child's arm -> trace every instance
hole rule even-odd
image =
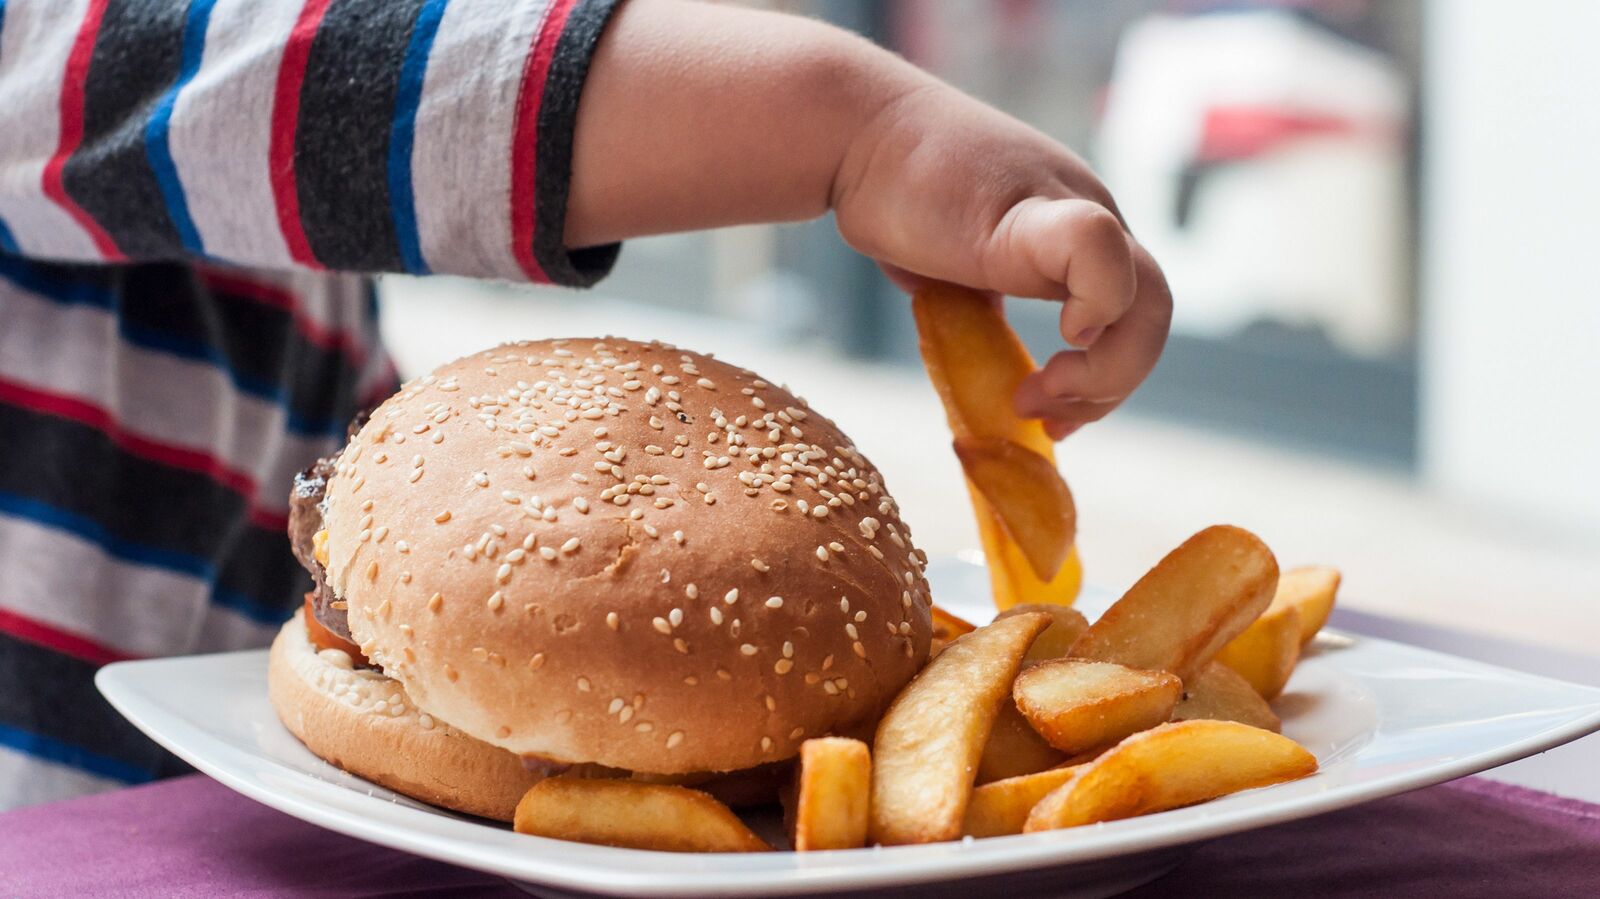
[[[833,209],[845,240],[881,263],[903,286],[927,276],[1012,295],[1062,300],[1062,337],[1087,351],[1062,351],[1025,385],[1017,401],[1022,412],[1047,418],[1055,436],[1107,414],[1149,373],[1165,340],[1172,301],[1157,265],[1126,231],[1105,188],[1079,157],[1037,131],[961,93],[870,43],[823,24],[794,17],[676,0],[631,0],[616,16],[598,45],[579,111],[566,236],[569,246],[598,244],[638,235],[749,222],[807,219]]]

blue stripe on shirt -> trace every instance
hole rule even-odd
[[[142,783],[153,779],[152,773],[137,766],[96,753],[76,745],[0,723],[0,744],[25,754],[82,770],[98,776],[130,783]]]
[[[185,249],[197,255],[205,255],[203,243],[190,213],[181,181],[169,145],[170,122],[179,93],[193,79],[201,64],[209,19],[216,0],[192,0],[186,17],[179,74],[173,85],[164,93],[146,125],[146,154],[176,231]]]
[[[15,254],[20,252],[16,243],[13,234],[2,218],[0,220],[0,252],[5,252]],[[0,6],[0,11],[3,11],[3,6]],[[3,4],[4,0],[0,0],[0,4]],[[0,25],[3,25],[3,21],[0,21]]]
[[[416,218],[412,177],[412,162],[415,125],[431,50],[449,0],[426,0],[415,21],[400,73],[388,151],[387,176],[390,203],[400,256],[406,271],[416,275],[430,274],[431,270],[422,254]]]
[[[120,297],[111,288],[82,281],[53,278],[21,259],[0,257],[0,278],[35,296],[63,305],[83,305],[107,311],[116,317],[120,336],[129,343],[142,348],[209,364],[219,370],[239,392],[273,403],[285,410],[287,428],[298,435],[310,437],[344,436],[345,426],[328,418],[307,416],[294,409],[281,385],[255,379],[236,370],[225,355],[214,346],[130,323],[120,312]]]

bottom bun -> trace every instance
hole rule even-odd
[[[353,668],[349,656],[338,650],[318,651],[309,641],[301,613],[286,622],[271,646],[268,676],[269,696],[283,724],[315,754],[350,773],[416,799],[464,813],[510,822],[519,799],[542,775],[525,768],[518,756],[454,729],[415,707],[399,683],[375,671]]]

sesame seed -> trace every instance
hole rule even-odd
[[[774,670],[777,675],[786,675],[793,667],[793,661],[787,658],[783,658],[776,661],[774,665]]]
[[[668,737],[665,744],[668,749],[675,748],[682,743],[685,735],[683,731],[674,731]]]
[[[620,697],[615,697],[608,706],[608,714],[615,715],[625,707],[625,701]]]
[[[829,560],[830,556],[827,547],[819,545],[815,550],[815,554],[819,560],[825,562]]]
[[[685,586],[685,593],[688,599],[693,600],[697,599],[699,591],[696,585],[692,583],[690,583]]]
[[[845,623],[845,631],[851,639],[858,639],[859,635],[855,624],[851,623]]]
[[[587,677],[581,676],[577,678],[576,683],[577,689],[582,692],[589,692],[591,689],[591,683]]]
[[[776,596],[772,596],[767,599],[765,603],[766,607],[773,609],[781,608],[783,605],[783,601],[782,597]]]
[[[529,670],[537,670],[542,667],[545,661],[545,654],[542,652],[538,652],[531,657],[528,664]]]
[[[557,557],[557,553],[555,549],[551,547],[545,546],[539,548],[540,557],[547,561],[554,561]]]
[[[672,535],[675,542],[679,545],[683,545],[685,542],[685,536],[683,530],[675,530]]]
[[[688,644],[681,638],[674,638],[673,643],[675,650],[680,653],[685,654],[689,652]]]
[[[496,573],[496,580],[501,583],[509,582],[512,572],[512,565],[508,562],[502,563]]]
[[[451,512],[448,510],[444,510],[435,515],[433,520],[437,523],[441,524],[450,520],[451,516]]]
[[[740,652],[746,656],[752,656],[756,654],[758,650],[753,644],[745,643],[740,646]]]
[[[619,723],[626,723],[633,717],[635,710],[630,706],[624,706],[619,713]]]
[[[496,591],[487,599],[487,606],[491,612],[498,612],[503,607],[504,601],[503,595],[500,591]]]
[[[652,626],[659,632],[663,634],[671,634],[671,626],[665,618],[657,616],[652,619]]]
[[[571,537],[561,545],[561,552],[565,554],[570,554],[577,551],[580,547],[580,540],[576,537]]]
[[[832,542],[827,546],[832,552],[839,553],[844,553],[844,546],[837,542]]]
[[[480,487],[487,487],[489,483],[489,478],[487,472],[480,471],[473,474],[472,479],[475,484]]]
[[[866,654],[863,644],[858,640],[851,645],[853,650],[858,657],[865,658]]]
[[[588,500],[581,496],[579,497],[574,497],[572,505],[582,514],[587,514],[589,510],[589,504]]]
[[[443,600],[442,593],[436,592],[430,597],[427,603],[427,608],[432,612],[437,613],[442,606]]]
[[[724,617],[721,609],[714,606],[709,609],[709,617],[714,625],[719,626],[723,623]]]
[[[785,641],[782,648],[782,653],[785,658],[792,658],[794,654],[794,647],[792,641]]]
[[[737,602],[739,597],[739,592],[738,588],[732,588],[725,593],[723,600],[726,605],[731,605]]]
[[[774,744],[770,737],[763,736],[761,740],[761,747],[764,752],[771,752]]]
[[[374,560],[369,563],[366,573],[369,580],[375,580],[379,570],[378,561]]]
[[[677,627],[682,623],[683,617],[683,611],[679,608],[673,608],[669,613],[668,620],[672,627]]]

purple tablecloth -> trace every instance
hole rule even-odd
[[[0,814],[0,897],[98,896],[179,899],[245,895],[310,897],[525,896],[497,878],[385,849],[323,830],[261,806],[200,775]],[[1303,821],[1224,838],[1202,846],[1168,875],[1128,895],[1134,899],[1230,897],[1447,897],[1451,899],[1600,896],[1600,806],[1477,779],[1467,779]]]

